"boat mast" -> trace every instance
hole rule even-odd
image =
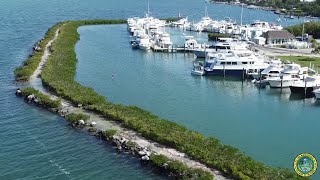
[[[207,5],[206,7],[205,5],[205,17],[208,17]]]
[[[241,25],[242,27],[242,23],[243,13],[243,4],[242,2],[241,15]]]
[[[150,13],[149,8],[149,0],[146,2],[148,2],[147,5],[147,16],[148,18]]]

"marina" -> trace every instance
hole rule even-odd
[[[107,95],[111,101],[119,103],[143,107],[161,117],[167,118],[183,124],[190,128],[201,132],[208,136],[215,134],[224,142],[228,144],[238,144],[237,146],[253,157],[266,163],[291,168],[291,156],[288,152],[295,154],[304,149],[295,141],[301,141],[303,137],[294,133],[306,122],[311,123],[315,121],[319,106],[314,98],[304,98],[290,92],[289,88],[278,89],[264,88],[259,88],[252,84],[250,80],[244,82],[242,87],[241,80],[230,77],[225,78],[212,76],[203,77],[190,75],[190,72],[194,65],[194,55],[190,53],[154,53],[150,51],[138,51],[131,49],[130,45],[126,40],[117,46],[101,41],[96,42],[106,30],[112,30],[113,36],[106,36],[115,43],[119,38],[128,37],[128,33],[125,29],[126,25],[117,26],[83,27],[78,30],[82,38],[77,45],[76,51],[79,57],[78,72],[76,77],[79,82],[88,86],[93,87],[103,94]],[[86,45],[95,41],[95,45],[110,49],[108,52],[96,52],[93,47],[88,49]],[[114,54],[111,52],[120,52],[122,60],[117,62],[111,60],[120,57]],[[180,37],[179,28],[167,31]],[[112,80],[107,77],[116,70],[116,78]],[[280,147],[276,156],[271,151],[275,146]],[[97,77],[89,73],[94,70],[103,77]],[[92,56],[96,56],[89,62],[84,60]],[[133,67],[137,67],[137,71],[128,71]],[[225,112],[223,108],[228,108],[232,113]],[[103,83],[109,83],[108,89],[104,87]],[[310,142],[310,146],[314,147],[318,144]],[[97,33],[91,34],[93,27]],[[298,119],[306,119],[306,112],[308,119],[303,121]],[[198,38],[195,33],[191,33],[194,37]],[[256,153],[257,148],[262,155]],[[239,136],[234,139],[234,133]],[[206,37],[206,33],[199,36]],[[177,38],[173,34],[171,39]],[[275,133],[270,136],[269,131]],[[317,150],[308,150],[313,153]],[[99,68],[94,64],[100,64]],[[240,124],[246,124],[245,128]],[[285,128],[286,134],[282,133]],[[177,33],[172,31],[177,29]],[[123,94],[127,94],[124,98]],[[285,142],[285,146],[281,145]]]
[[[199,132],[207,137],[214,136],[224,144],[237,148],[254,159],[274,167],[283,167],[292,170],[292,159],[298,154],[306,151],[316,155],[320,147],[316,140],[308,138],[319,136],[317,117],[319,109],[319,100],[290,93],[290,88],[260,88],[246,79],[230,77],[203,76],[205,59],[196,59],[192,51],[197,48],[207,49],[203,44],[209,45],[206,32],[185,31],[177,26],[187,27],[188,22],[197,22],[203,15],[204,6],[202,1],[165,1],[150,1],[152,16],[162,18],[173,17],[180,13],[189,17],[172,24],[175,28],[164,27],[172,42],[171,51],[180,53],[159,53],[140,49],[137,43],[134,48],[128,41],[127,25],[103,25],[80,27],[78,31],[81,37],[75,48],[78,60],[75,79],[82,84],[92,88],[112,102],[141,107],[164,119],[169,119],[188,128]],[[48,28],[59,21],[79,19],[125,19],[129,17],[142,16],[141,12],[145,11],[146,1],[124,1],[119,11],[119,2],[114,0],[107,1],[97,0],[94,4],[81,1],[58,1],[37,0],[24,3],[15,0],[8,2],[1,2],[0,11],[3,27],[0,37],[4,43],[0,44],[2,51],[0,88],[1,96],[0,112],[3,118],[1,122],[1,146],[3,150],[0,154],[2,161],[6,166],[0,170],[2,179],[114,179],[166,179],[151,168],[141,165],[139,160],[124,154],[117,153],[115,149],[98,139],[89,136],[81,130],[71,128],[61,117],[40,108],[35,108],[15,97],[13,93],[17,87],[22,87],[26,84],[15,84],[13,70],[22,64],[29,55],[33,45],[41,39]],[[207,3],[208,16],[215,20],[222,20],[228,17],[239,23],[241,19],[247,25],[258,19],[265,22],[276,21],[278,17],[271,11],[263,11],[253,8],[243,10],[243,19],[239,15],[241,11],[241,6]],[[302,22],[298,18],[284,20],[281,16],[280,24],[284,27]],[[156,47],[165,52],[168,48],[160,45]],[[317,89],[313,87],[313,94],[317,97]],[[36,88],[42,88],[41,80]],[[308,135],[296,132],[307,131]],[[316,174],[312,177],[316,179],[320,176]],[[305,124],[312,124],[308,129]],[[252,74],[259,78],[260,74]],[[198,60],[202,63],[193,63]]]

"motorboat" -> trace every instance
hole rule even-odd
[[[140,36],[139,44],[138,44],[140,49],[145,50],[149,50],[151,46],[150,40],[148,35],[145,34],[145,35]]]
[[[227,53],[208,53],[205,63],[205,68],[204,68],[207,75],[219,75],[242,76],[247,75],[247,73],[251,71],[254,72],[258,72],[262,71],[269,66],[267,63],[265,63],[256,57],[252,51],[246,50],[232,50]]]
[[[171,23],[171,26],[181,27],[185,28],[191,25],[190,24],[188,21],[188,18],[186,17],[182,17],[184,18],[180,18],[178,21],[174,22]]]
[[[281,66],[277,65],[269,65],[269,67],[268,67],[262,71],[261,72],[261,73],[256,74],[252,74],[252,77],[255,79],[259,79],[261,77],[263,79],[267,79],[273,77],[279,77],[280,74],[283,69]]]
[[[285,74],[278,76],[279,77],[268,78],[268,82],[271,88],[287,88],[295,83],[295,82],[300,81],[300,79],[299,75],[295,74]]]
[[[313,92],[314,90],[319,88],[320,86],[320,76],[309,76],[302,80],[298,81],[294,83],[290,86],[289,85],[291,93],[297,93],[304,94],[309,97],[313,95]]]
[[[308,72],[308,68],[306,67],[301,68],[300,65],[296,64],[286,64],[284,68],[279,75],[268,79],[269,83],[271,88],[288,88],[288,87],[306,76]]]
[[[193,50],[201,47],[201,44],[197,44],[199,43],[194,39],[194,36],[185,36],[185,39],[184,48],[188,50]]]
[[[205,73],[203,66],[196,66],[191,70],[191,74],[194,75],[202,76],[206,74]]]
[[[167,48],[167,49],[171,48],[172,44],[173,44],[170,38],[170,34],[163,32],[165,33],[160,34],[158,41],[156,41],[156,43],[159,47],[163,48]]]
[[[316,99],[320,99],[320,88],[317,89],[313,91],[313,92],[316,98]]]
[[[204,58],[206,57],[208,53],[221,52],[227,52],[231,50],[243,50],[247,49],[248,44],[246,43],[235,41],[234,42],[232,38],[218,38],[216,42],[214,44],[207,46],[203,47],[203,46],[193,50],[193,52],[196,56],[198,58]]]

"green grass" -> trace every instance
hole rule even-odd
[[[113,138],[113,136],[117,134],[117,130],[113,129],[111,129],[104,131],[102,134],[102,138],[106,138],[105,139],[109,138]]]
[[[30,77],[36,69],[38,66],[41,60],[41,58],[45,50],[45,47],[50,40],[54,37],[56,31],[61,24],[62,23],[58,23],[48,30],[45,35],[43,40],[39,43],[39,47],[42,49],[39,51],[33,51],[33,53],[29,55],[29,58],[19,67],[15,69],[15,76],[17,81],[28,81]]]
[[[315,70],[318,70],[318,67],[320,70],[320,59],[319,57],[315,57],[299,56],[276,56],[279,58],[283,61],[288,61],[293,62],[297,64],[299,64],[304,67],[310,67],[310,63],[313,64],[314,64]]]
[[[61,105],[61,101],[60,99],[54,100],[51,99],[50,96],[45,95],[43,94],[39,91],[33,88],[29,87],[21,90],[22,94],[23,97],[28,96],[32,94],[34,94],[38,99],[39,100],[38,105],[42,107],[49,108],[57,108]]]
[[[125,126],[138,132],[143,136],[149,139],[176,149],[205,164],[210,167],[218,169],[226,175],[233,178],[240,179],[300,179],[299,176],[287,169],[277,168],[270,167],[249,157],[237,149],[230,146],[221,144],[220,141],[213,137],[206,138],[200,133],[190,130],[183,126],[168,120],[162,119],[139,107],[116,104],[107,101],[105,97],[98,94],[91,88],[85,87],[74,80],[77,60],[74,49],[76,43],[79,39],[79,35],[77,32],[77,28],[84,25],[105,24],[113,24],[126,23],[122,20],[83,20],[79,21],[69,21],[60,27],[60,34],[52,48],[54,50],[47,63],[41,75],[43,84],[52,91],[75,104],[82,104],[88,109],[99,113],[106,117],[120,122]]]
[[[78,120],[82,120],[87,121],[90,117],[90,116],[85,114],[79,113],[71,113],[69,114],[65,117],[68,121],[72,123],[78,121]]]
[[[168,166],[166,167],[175,173],[175,174],[179,174],[184,176],[179,178],[188,179],[211,179],[213,178],[212,174],[203,171],[198,169],[192,169],[182,163],[177,161],[173,161],[169,160],[166,156],[162,155],[158,155],[152,154],[150,157],[150,159],[156,166],[161,167],[165,165]]]

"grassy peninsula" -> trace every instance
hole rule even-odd
[[[299,176],[287,169],[269,167],[260,162],[254,160],[238,150],[230,146],[221,144],[218,139],[211,137],[207,138],[198,132],[192,131],[183,126],[168,120],[162,119],[138,107],[132,106],[126,106],[109,102],[105,97],[98,94],[91,88],[83,86],[74,80],[77,60],[75,50],[75,44],[79,39],[79,35],[77,32],[77,28],[84,25],[107,24],[116,24],[127,22],[123,20],[80,20],[78,21],[70,21],[59,24],[60,34],[52,47],[53,51],[41,75],[44,84],[49,90],[70,101],[76,105],[80,104],[93,111],[100,113],[107,118],[120,122],[125,126],[138,132],[145,137],[152,140],[176,149],[187,154],[191,157],[198,160],[210,167],[216,168],[229,177],[237,179],[301,179]],[[161,156],[154,156],[154,161],[161,163],[165,158]],[[205,175],[197,178],[202,179],[210,179],[210,176]],[[174,163],[170,166],[176,167]],[[27,66],[25,70],[29,70]]]

